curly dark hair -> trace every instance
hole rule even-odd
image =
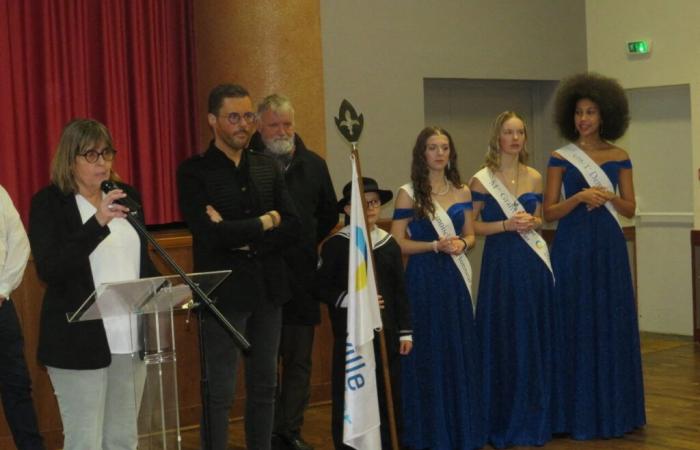
[[[437,135],[443,135],[447,137],[449,144],[450,151],[448,167],[445,170],[445,176],[450,183],[457,189],[461,188],[462,184],[460,175],[457,168],[457,154],[452,137],[445,129],[435,126],[430,126],[423,129],[418,136],[412,152],[411,177],[414,193],[414,208],[418,218],[430,218],[434,215],[435,211],[431,196],[431,187],[429,179],[429,169],[426,162],[425,153],[427,146],[427,142],[430,137]]]
[[[559,129],[561,136],[571,141],[578,140],[578,132],[575,126],[574,117],[577,102],[582,99],[590,99],[598,106],[602,120],[600,132],[600,138],[610,141],[614,141],[623,136],[629,124],[629,110],[627,98],[623,88],[616,80],[594,73],[584,73],[574,75],[562,81],[556,94],[555,107],[555,122]]]

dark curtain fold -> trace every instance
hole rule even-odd
[[[195,152],[198,145],[196,89],[194,58],[193,15],[191,0],[0,0],[0,162],[0,182],[10,193],[26,222],[31,195],[48,182],[50,161],[64,125],[74,117],[91,117],[103,122],[111,130],[118,153],[115,168],[121,177],[141,191],[148,224],[162,224],[180,220],[175,183],[175,171],[178,163]]]

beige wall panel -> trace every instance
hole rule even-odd
[[[700,3],[694,0],[675,0],[671,1],[639,0],[633,3],[623,0],[586,0],[586,6],[589,68],[619,79],[625,88],[656,87],[689,84],[690,88],[692,164],[685,166],[683,170],[685,177],[692,181],[694,224],[696,229],[700,223],[700,183],[697,176],[697,170],[700,166],[700,115],[698,111],[700,103],[700,51],[697,45],[700,40]],[[625,45],[626,41],[647,39],[652,41],[652,51],[648,56],[636,57],[627,55]]]
[[[586,0],[588,62],[590,69],[617,78],[629,91],[632,109],[632,125],[621,144],[630,151],[635,167],[635,182],[639,199],[637,221],[639,254],[638,259],[640,326],[642,330],[659,331],[688,335],[692,333],[691,261],[688,235],[690,229],[700,224],[700,185],[697,174],[700,163],[700,57],[697,45],[700,40],[700,3],[693,0],[638,0],[633,3],[623,0]],[[641,39],[652,40],[652,50],[648,56],[631,56],[626,53],[626,42]]]
[[[321,0],[321,7],[328,152],[328,159],[336,190],[350,178],[350,165],[347,158],[347,146],[335,129],[333,119],[343,98],[347,98],[365,114],[365,128],[360,146],[364,173],[377,178],[382,185],[394,191],[409,178],[410,153],[417,134],[425,124],[423,83],[425,78],[535,80],[555,80],[586,68],[586,47],[585,4],[583,0],[565,1],[542,0],[520,1],[473,1],[450,0],[430,2],[416,0],[394,1],[357,0],[350,2]]]

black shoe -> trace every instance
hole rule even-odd
[[[274,433],[272,434],[271,443],[271,449],[274,450],[287,450],[287,448],[286,441],[282,439],[283,438],[278,435]]]
[[[302,439],[300,435],[286,435],[278,434],[277,437],[286,444],[286,448],[289,450],[314,450],[314,447],[309,444]]]

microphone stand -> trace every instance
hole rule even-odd
[[[190,288],[195,295],[219,321],[222,326],[231,334],[236,345],[245,353],[250,349],[251,345],[246,339],[228,320],[213,303],[211,299],[201,289],[183,270],[151,235],[140,221],[133,215],[134,211],[130,211],[126,216],[127,221],[135,228],[138,233],[148,241],[171,269],[175,271]],[[211,439],[210,416],[208,408],[209,386],[208,371],[206,361],[206,353],[204,349],[203,330],[204,317],[201,306],[198,310],[199,327],[198,332],[200,347],[201,380],[202,418],[202,426],[204,430],[202,437],[203,450],[211,450]]]

